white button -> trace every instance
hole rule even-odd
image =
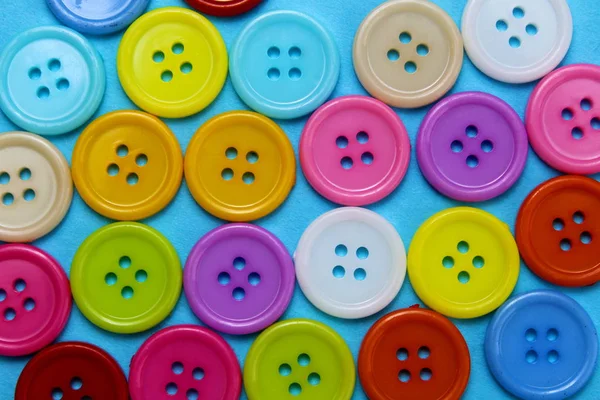
[[[381,216],[366,209],[350,207],[336,209],[322,215],[313,222],[302,235],[295,254],[296,275],[301,289],[310,302],[325,313],[338,317],[351,319],[367,317],[383,309],[396,297],[403,283],[406,273],[406,254],[403,242],[393,226]]]
[[[0,241],[13,242],[27,242],[32,241],[48,233],[60,223],[68,211],[72,199],[73,187],[69,166],[65,158],[55,146],[42,137],[24,132],[8,132],[0,134]]]
[[[525,83],[541,78],[550,72],[562,61],[570,46],[573,30],[571,13],[566,0],[469,0],[462,17],[462,30],[465,48],[472,62],[485,74],[500,81],[511,83]]]

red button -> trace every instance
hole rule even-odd
[[[358,370],[361,383],[369,399],[401,399],[458,400],[466,388],[470,373],[470,357],[467,345],[459,330],[447,319],[434,311],[414,307],[396,311],[386,315],[376,322],[368,332],[361,346],[358,362]]]
[[[221,17],[233,16],[247,12],[261,3],[264,0],[185,0],[189,5],[195,8],[200,12]]]
[[[128,400],[128,388],[126,378],[116,361],[107,353],[103,350],[90,344],[79,342],[67,342],[57,344],[47,348],[31,359],[22,372],[17,383],[15,395],[15,400],[31,400],[54,399],[73,400],[77,399],[122,400]]]

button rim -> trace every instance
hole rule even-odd
[[[230,17],[242,14],[248,12],[262,3],[264,0],[233,0],[217,2],[209,0],[185,0],[188,4],[200,12],[220,17]],[[224,4],[219,5],[220,3]]]

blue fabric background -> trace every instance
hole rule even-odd
[[[222,33],[228,48],[245,24],[260,13],[278,9],[291,9],[309,14],[331,30],[338,45],[342,60],[341,76],[333,97],[350,94],[366,94],[353,72],[351,53],[353,37],[361,20],[383,0],[265,0],[264,4],[244,16],[231,19],[210,18]],[[398,189],[386,199],[368,208],[381,214],[395,226],[408,247],[415,231],[423,221],[436,212],[459,204],[440,195],[428,185],[420,173],[413,150],[408,174]],[[172,315],[151,331],[129,336],[112,334],[101,330],[86,320],[74,305],[68,326],[58,340],[82,340],[101,346],[116,358],[127,374],[131,357],[146,338],[158,329],[181,323],[199,323],[182,295]],[[193,200],[184,182],[175,200],[158,215],[143,221],[161,231],[175,246],[183,263],[196,241],[208,231],[223,223],[202,210]],[[303,231],[318,215],[337,207],[316,194],[306,182],[298,165],[297,184],[286,202],[275,212],[257,223],[277,235],[292,253]],[[71,208],[64,222],[50,234],[33,243],[55,256],[68,272],[75,252],[87,236],[110,221],[94,212],[75,194]],[[356,321],[347,321],[328,316],[313,308],[297,287],[290,306],[283,318],[312,318],[328,324],[344,337],[356,358],[363,337],[371,325],[385,313],[419,303],[407,279],[395,301],[383,311],[369,318]],[[467,340],[471,352],[472,372],[464,398],[473,400],[511,398],[495,382],[487,369],[483,352],[484,335],[490,316],[455,322]],[[594,0],[570,0],[575,30],[572,46],[563,64],[600,62],[600,36],[598,32],[600,5]],[[476,206],[492,213],[513,227],[518,208],[524,198],[535,186],[558,173],[547,166],[531,151],[523,176],[514,187],[501,197]],[[42,0],[3,0],[0,6],[0,50],[13,36],[36,26],[58,24]],[[476,90],[488,92],[508,101],[522,117],[533,85],[508,85],[494,81],[481,74],[465,56],[463,70],[453,92]],[[108,37],[90,37],[91,41],[104,58],[107,72],[107,91],[97,116],[115,110],[136,108],[121,90],[116,71],[116,53],[122,32]],[[190,118],[166,121],[178,138],[184,152],[196,129],[210,118],[224,111],[246,108],[236,95],[228,78],[226,86],[213,104],[201,113]],[[18,376],[29,358],[0,358],[0,399],[11,399]],[[596,325],[600,328],[600,306],[598,302],[598,288],[558,289],[577,299],[591,315]],[[556,288],[535,277],[524,264],[514,294],[541,288]],[[413,147],[420,122],[429,108],[414,110],[397,110],[407,127]],[[239,337],[226,336],[242,364],[255,335]],[[289,136],[296,149],[306,118],[289,121],[278,121]],[[432,0],[444,9],[459,23],[466,0]],[[70,134],[51,138],[69,160],[80,130]],[[575,398],[580,399],[600,399],[600,371],[597,370],[589,385]],[[151,0],[150,9],[168,6],[186,6],[182,0]],[[18,129],[0,113],[0,132]],[[357,381],[354,399],[366,399]],[[522,0],[514,5],[526,5],[528,0]]]

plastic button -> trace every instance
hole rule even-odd
[[[119,47],[117,57],[117,68],[120,81],[126,94],[137,106],[150,113],[166,118],[181,118],[197,113],[212,103],[220,92],[226,80],[228,64],[226,47],[220,33],[210,21],[194,11],[177,7],[165,7],[146,13],[134,22],[125,33]]]
[[[132,400],[141,400],[174,397],[192,399],[204,398],[214,400],[239,400],[241,393],[241,373],[239,364],[233,351],[226,341],[215,333],[205,328],[189,325],[177,325],[158,331],[145,341],[132,359],[129,377],[129,383]]]
[[[0,356],[22,356],[38,351],[49,344],[58,337],[66,325],[71,309],[72,302],[68,279],[61,266],[48,254],[32,246],[19,244],[0,245],[0,309],[2,313],[0,320]]]
[[[97,399],[128,400],[128,386],[125,376],[116,361],[105,351],[93,345],[80,342],[64,342],[44,349],[29,361],[22,372],[17,383],[15,400],[50,399]]]
[[[457,79],[462,67],[463,55],[463,44],[460,32],[452,19],[441,8],[427,0],[392,0],[384,3],[372,11],[361,24],[354,39],[353,58],[355,71],[364,88],[373,96],[392,106],[406,108],[416,108],[432,103],[440,98],[451,89]]]
[[[383,309],[396,297],[404,281],[406,273],[406,255],[403,242],[393,226],[381,216],[369,210],[351,207],[334,209],[322,215],[311,224],[302,235],[295,254],[296,275],[301,289],[310,302],[322,311],[336,317],[353,319],[367,317]]]
[[[578,176],[561,176],[543,183],[530,193],[521,206],[516,223],[516,236],[520,253],[528,267],[541,278],[558,285],[567,286],[588,286],[596,283],[600,278],[600,183],[592,179]]]
[[[255,220],[272,212],[286,199],[295,182],[295,158],[292,146],[284,131],[271,120],[259,114],[245,111],[233,111],[218,115],[209,120],[196,132],[187,149],[184,164],[186,181],[193,196],[200,206],[216,217],[235,222]]]
[[[478,209],[466,207],[457,207],[448,209],[435,214],[420,226],[412,240],[408,256],[408,272],[411,283],[416,293],[423,302],[436,311],[453,318],[475,318],[493,311],[505,301],[515,287],[519,275],[520,261],[517,246],[508,226],[491,214]]]
[[[526,130],[517,113],[506,103],[495,96],[478,92],[465,92],[448,97],[436,104],[428,113],[421,125],[417,141],[417,154],[420,168],[428,182],[437,190],[447,196],[460,201],[484,201],[499,196],[511,187],[519,178],[525,166],[528,152],[528,142]]]
[[[108,225],[98,230],[87,238],[76,252],[71,269],[71,287],[76,304],[84,315],[94,324],[106,330],[117,333],[134,333],[146,330],[156,325],[166,318],[174,307],[180,295],[182,282],[181,266],[176,251],[164,236],[149,226],[133,222],[121,222]]]
[[[361,383],[368,397],[372,399],[409,399],[458,400],[466,389],[470,373],[470,356],[467,344],[460,332],[449,320],[435,312],[414,307],[395,311],[379,319],[368,331],[361,345],[358,361],[358,371]]]
[[[188,4],[203,13],[204,13],[221,17],[235,16],[249,11],[260,4],[264,0],[185,0]]]
[[[569,297],[556,291],[542,290],[525,293],[514,298],[502,306],[494,316],[488,327],[485,342],[485,352],[487,363],[492,374],[503,388],[517,397],[528,400],[539,399],[557,400],[571,397],[584,387],[594,372],[598,351],[598,340],[594,323],[584,309],[575,301]]]
[[[462,31],[467,54],[477,68],[490,77],[507,83],[521,83],[530,82],[540,78],[552,71],[564,58],[569,48],[573,32],[571,12],[566,0],[534,0],[517,2],[489,0],[468,0],[462,19]]]
[[[340,68],[340,59],[336,45],[332,37],[317,21],[306,15],[292,11],[277,11],[261,15],[245,27],[232,46],[230,57],[232,83],[238,95],[248,106],[262,114],[275,118],[288,119],[300,117],[311,112],[324,103],[334,90],[338,80]]]
[[[600,172],[600,94],[600,66],[587,64],[579,64],[561,68],[551,73],[536,86],[529,100],[526,115],[526,123],[530,141],[536,153],[552,167],[566,173],[581,174],[594,174]]]
[[[85,202],[98,213],[117,220],[136,220],[148,217],[162,210],[176,194],[180,186],[183,173],[183,158],[179,144],[175,136],[165,123],[152,115],[136,111],[117,111],[105,115],[97,119],[88,126],[79,137],[73,153],[73,179],[78,190]]]
[[[228,224],[213,230],[203,237],[194,247],[186,263],[184,281],[185,294],[194,313],[206,324],[212,328],[230,334],[249,334],[263,329],[275,322],[285,312],[294,291],[295,273],[293,262],[284,245],[271,233],[257,226],[246,224]]]
[[[71,175],[67,161],[57,148],[43,137],[23,132],[9,132],[0,134],[0,241],[15,242],[29,242],[45,235],[55,228],[64,218],[70,206],[73,192]]]
[[[69,29],[61,27],[40,27],[25,32],[13,39],[4,49],[0,57],[0,108],[11,121],[23,129],[40,134],[49,135],[63,134],[74,130],[81,126],[96,112],[103,98],[106,84],[104,64],[99,54],[83,36]]]
[[[148,5],[149,0],[113,0],[93,1],[93,2],[77,0],[46,0],[47,4],[50,9],[61,23],[80,32],[89,34],[102,35],[108,34],[119,31],[127,26],[142,14]]]
[[[373,203],[386,197],[399,185],[407,170],[410,157],[410,144],[406,129],[400,119],[393,110],[380,101],[364,96],[348,96],[337,98],[325,104],[313,114],[304,128],[300,142],[300,156],[303,172],[314,189],[329,200],[340,204],[358,206]]]
[[[326,399],[349,400],[354,390],[355,380],[355,367],[351,352],[342,337],[331,328],[319,322],[305,319],[291,319],[273,325],[260,334],[250,348],[244,366],[244,384],[249,400],[276,400],[301,395],[308,399]]]

